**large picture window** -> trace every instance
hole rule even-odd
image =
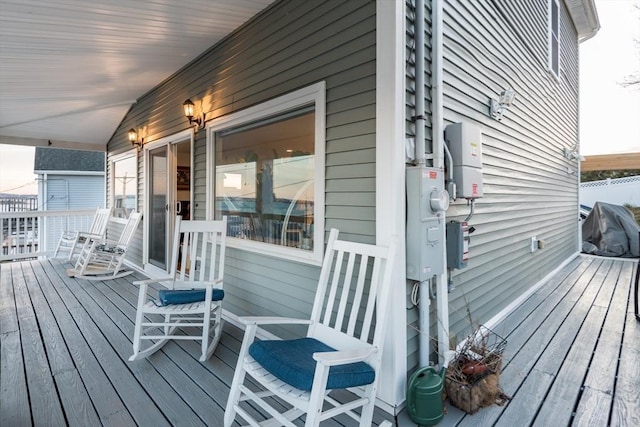
[[[324,85],[315,85],[306,89],[306,96],[300,97],[298,92],[233,115],[213,124],[209,133],[214,169],[212,186],[214,193],[212,210],[215,218],[227,216],[230,245],[301,260],[319,260],[323,249],[324,223],[324,185]]]
[[[112,163],[112,197],[111,199],[113,211],[114,218],[128,218],[129,213],[136,210],[137,178],[137,162],[136,153],[131,154],[126,154],[113,159]]]

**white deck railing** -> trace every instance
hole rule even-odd
[[[34,258],[53,255],[61,233],[66,230],[73,231],[88,231],[95,214],[95,209],[89,210],[53,211],[0,212],[0,220],[2,227],[2,238],[0,256],[0,262],[28,258]]]

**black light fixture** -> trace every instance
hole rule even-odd
[[[142,147],[144,142],[144,137],[139,140],[138,139],[138,135],[137,131],[133,128],[131,128],[128,132],[128,139],[132,145],[133,146],[137,148],[138,150]]]
[[[203,112],[201,117],[195,117],[195,106],[193,102],[189,99],[183,102],[184,115],[188,118],[190,125],[195,125],[196,130],[204,128],[205,120],[205,113]]]

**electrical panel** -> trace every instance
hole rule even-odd
[[[452,159],[452,168],[453,178],[456,184],[456,198],[474,199],[483,197],[482,172],[482,155],[481,132],[479,126],[466,122],[449,124],[445,129],[445,137]]]
[[[407,188],[407,233],[406,238],[407,278],[421,282],[443,273],[444,269],[444,239],[445,235],[444,224],[444,214],[449,204],[449,195],[444,189],[444,172],[439,169],[424,166],[408,167],[406,176]]]
[[[450,269],[461,269],[466,267],[469,257],[469,245],[470,241],[469,232],[469,228],[467,222],[452,221],[446,224],[447,256],[447,267]]]

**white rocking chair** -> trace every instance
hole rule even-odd
[[[227,228],[226,217],[216,221],[185,221],[178,215],[176,223],[173,245],[170,277],[137,281],[133,283],[140,286],[133,342],[133,355],[128,359],[131,361],[145,358],[159,350],[169,340],[201,340],[201,354],[200,361],[206,361],[214,351],[220,339],[222,331],[222,319],[223,279]],[[158,283],[169,289],[160,289],[157,300],[149,300],[147,293],[149,285]],[[157,341],[143,349],[142,341]],[[181,328],[183,335],[174,334],[177,328]],[[215,335],[210,337],[212,329]]]
[[[137,212],[132,212],[124,226],[122,233],[117,241],[100,238],[88,238],[82,248],[79,254],[74,267],[67,269],[67,274],[71,277],[83,278],[89,280],[102,280],[119,278],[133,273],[132,269],[124,272],[121,268],[132,239],[136,231],[141,218],[142,214]]]
[[[272,425],[294,426],[293,421],[306,414],[305,426],[318,426],[320,422],[344,413],[359,421],[361,427],[371,427],[381,363],[383,338],[388,312],[392,268],[395,254],[395,244],[385,247],[337,240],[338,230],[332,229],[330,235],[310,320],[251,317],[241,318],[246,328],[226,408],[224,426],[230,427],[238,415],[251,425]],[[280,325],[285,324],[308,324],[306,338],[290,340],[255,340],[257,327],[263,325]],[[362,393],[348,402],[339,402],[329,394],[335,389],[359,389]],[[249,413],[247,399],[269,414],[267,420],[258,421]],[[277,402],[285,405],[285,413],[280,413],[266,398],[275,397]],[[247,375],[261,387],[259,391],[244,380]],[[362,407],[360,415],[352,410],[358,407]]]
[[[106,232],[108,223],[112,210],[111,208],[98,208],[88,231],[63,231],[54,253],[54,257],[57,257],[60,251],[67,251],[69,252],[67,260],[71,261],[74,255],[80,251],[88,238],[103,238]]]

